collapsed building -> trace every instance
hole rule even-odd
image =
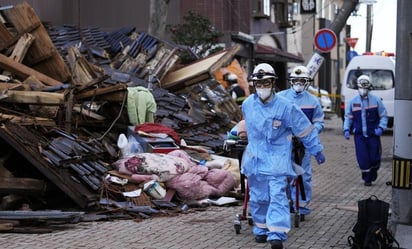
[[[229,65],[237,65],[234,57],[239,48],[235,46],[186,65],[180,64],[180,47],[160,40],[144,32],[136,32],[133,27],[125,27],[109,32],[103,32],[98,27],[86,28],[70,26],[55,27],[49,24],[43,24],[29,4],[23,3],[0,10],[4,22],[0,22],[0,110],[1,182],[1,210],[21,210],[23,204],[30,210],[59,206],[66,201],[84,210],[94,210],[109,206],[123,207],[124,199],[135,205],[126,207],[144,217],[148,213],[158,213],[152,207],[173,206],[170,200],[179,195],[171,188],[167,188],[167,200],[153,202],[151,197],[144,192],[138,196],[126,197],[119,192],[134,191],[152,178],[134,180],[131,176],[118,171],[115,163],[124,158],[118,144],[121,133],[140,140],[138,152],[160,154],[164,155],[175,150],[185,152],[184,156],[189,155],[188,165],[213,161],[215,157],[224,156],[223,146],[226,134],[242,117],[240,107],[214,75]],[[215,196],[226,193],[226,189],[222,192],[213,192]],[[237,170],[230,174],[236,179]],[[119,179],[129,180],[120,184]],[[223,164],[227,165],[227,160],[223,157]],[[205,197],[201,195],[185,198]]]

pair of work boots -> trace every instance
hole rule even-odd
[[[283,249],[283,245],[281,240],[269,240],[268,242],[270,243],[271,247],[271,249]],[[255,237],[255,241],[258,243],[266,243],[267,241],[267,236],[265,235],[256,235]]]

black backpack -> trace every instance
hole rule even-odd
[[[352,230],[354,232],[354,236],[348,236],[348,242],[352,249],[384,249],[399,248],[399,244],[387,228],[389,212],[389,205],[390,204],[378,199],[375,195],[373,195],[367,199],[358,201],[358,207],[359,209],[357,222]]]

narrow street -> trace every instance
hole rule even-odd
[[[240,234],[235,234],[234,223],[235,215],[242,212],[243,206],[241,202],[239,205],[224,207],[210,206],[203,210],[195,210],[189,209],[187,213],[174,216],[158,217],[137,222],[130,220],[120,220],[100,222],[82,222],[74,225],[69,229],[46,234],[1,234],[0,239],[0,247],[9,249],[28,248],[32,249],[39,248],[57,249],[64,248],[88,248],[92,249],[113,248],[154,248],[158,249],[207,248],[270,248],[269,244],[259,244],[255,243],[251,228],[246,221],[242,221],[242,226]],[[370,187],[365,187],[362,182],[354,153],[353,137],[348,141],[343,138],[341,128],[341,119],[335,116],[326,120],[325,130],[320,137],[325,148],[326,162],[323,166],[318,166],[314,161],[313,176],[313,199],[311,204],[312,212],[298,227],[292,227],[288,240],[285,246],[289,249],[301,249],[348,248],[347,237],[353,234],[351,230],[357,220],[357,201],[375,195],[380,199],[390,203],[392,188],[385,183],[391,180],[392,150],[392,133],[387,133],[382,138],[383,152],[383,160],[377,181]]]

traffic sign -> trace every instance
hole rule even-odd
[[[346,58],[349,62],[353,57],[358,56],[358,53],[356,51],[352,50],[348,51],[347,54]]]
[[[322,52],[327,53],[325,52],[329,52],[336,46],[337,40],[336,34],[330,29],[324,28],[325,29],[321,29],[315,34],[314,41],[315,47]]]
[[[349,46],[350,46],[353,50],[356,45],[358,40],[358,38],[354,38],[346,37],[345,40]]]

